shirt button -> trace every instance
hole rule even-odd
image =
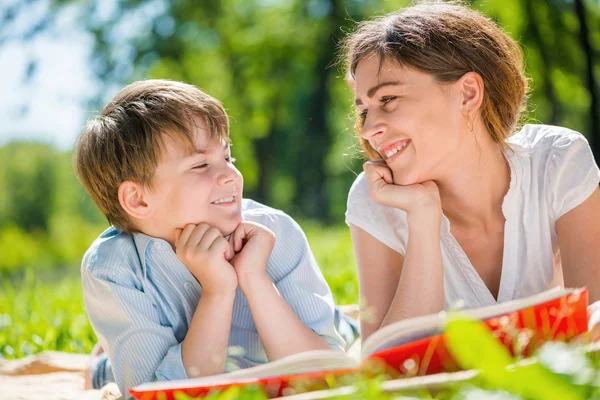
[[[184,283],[184,287],[187,289],[190,289],[192,287],[192,283],[188,281]]]

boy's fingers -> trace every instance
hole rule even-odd
[[[209,248],[209,251],[217,251],[223,254],[227,259],[227,254],[229,253],[230,249],[230,245],[228,241],[222,236],[218,236],[212,243]]]
[[[235,245],[236,232],[237,232],[239,228],[239,224],[234,231],[229,235],[228,239],[227,239],[230,245],[231,253],[231,258],[232,260],[235,256],[236,251],[237,252]]]
[[[242,240],[245,235],[243,224],[240,224],[235,230],[232,234],[230,240],[231,238],[232,247],[234,251],[235,252],[239,252],[241,249]]]
[[[175,231],[175,244],[176,248],[178,243],[179,243],[179,239],[183,230],[180,228],[176,228]]]
[[[242,223],[238,225],[238,226],[232,235],[233,239],[233,248],[235,252],[239,252],[243,246],[243,241],[251,236],[253,228],[250,224]]]
[[[229,261],[233,258],[235,254],[232,243],[228,240],[224,238],[227,244],[227,248],[224,254],[226,260]]]
[[[179,236],[179,240],[176,244],[176,247],[182,247],[186,245],[196,225],[192,224],[187,224],[181,232]]]
[[[203,235],[197,246],[201,251],[209,251],[214,242],[223,237],[221,233],[218,229],[210,227],[206,230]]]
[[[210,230],[210,226],[208,224],[202,223],[197,225],[191,234],[189,239],[188,240],[188,246],[193,247],[198,247],[206,233]]]

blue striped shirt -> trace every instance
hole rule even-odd
[[[101,234],[86,252],[82,264],[82,282],[85,304],[91,323],[100,343],[106,352],[121,393],[127,393],[127,389],[147,381],[185,379],[187,375],[182,361],[181,347],[202,292],[201,286],[192,274],[179,260],[168,242],[139,233],[127,235],[111,227]],[[244,220],[260,223],[273,231],[277,239],[267,264],[267,273],[300,320],[318,334],[336,351],[343,351],[345,343],[335,328],[333,298],[310,250],[306,237],[298,224],[287,214],[244,198],[242,211]],[[246,299],[238,286],[234,302],[225,372],[237,367],[245,368],[268,362]]]

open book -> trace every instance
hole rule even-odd
[[[323,388],[313,383],[344,377],[351,377],[370,370],[377,365],[396,372],[398,376],[411,376],[458,370],[459,368],[446,348],[443,333],[446,317],[445,312],[408,319],[391,324],[371,335],[362,345],[360,360],[345,354],[332,351],[313,351],[298,354],[259,366],[214,376],[182,380],[146,383],[130,389],[130,394],[140,400],[173,399],[176,392],[182,392],[190,396],[200,396],[214,389],[224,389],[232,386],[257,385],[265,389],[268,394],[273,397],[295,391],[301,386],[300,391],[311,390],[311,386],[302,382],[312,382],[312,390]],[[529,297],[461,312],[482,321],[513,354],[528,355],[547,340],[567,340],[586,331],[588,319],[587,311],[588,299],[587,289],[562,289],[558,287]],[[527,345],[517,344],[518,334],[527,336]]]

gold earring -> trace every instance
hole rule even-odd
[[[473,132],[473,124],[471,116],[468,113],[467,115],[467,121],[468,127],[470,132]]]

